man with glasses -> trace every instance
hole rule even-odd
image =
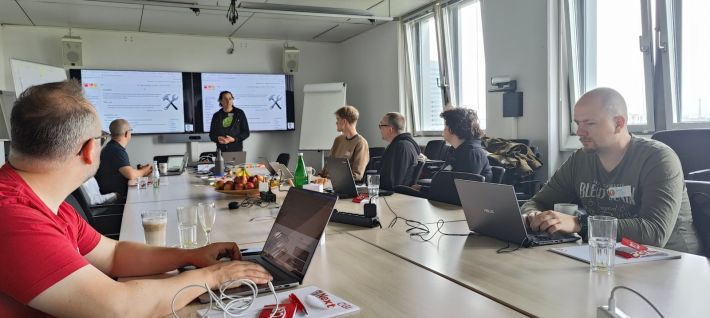
[[[403,185],[410,186],[413,180],[416,167],[418,163],[418,158],[421,153],[421,149],[410,133],[404,132],[405,128],[405,119],[403,115],[397,112],[386,113],[379,123],[379,127],[382,139],[390,143],[383,154],[379,170],[380,178],[380,188],[384,189],[391,190],[398,185]]]
[[[111,140],[106,145],[101,152],[101,163],[95,177],[102,193],[116,193],[125,198],[127,191],[128,181],[141,177],[150,175],[153,168],[151,164],[147,164],[138,169],[132,167],[126,149],[127,145],[131,141],[133,129],[125,119],[116,119],[110,123],[109,128]]]
[[[94,108],[82,95],[81,87],[75,80],[32,86],[20,96],[13,108],[11,118],[11,149],[8,161],[0,170],[0,258],[2,262],[0,273],[0,317],[35,317],[48,315],[59,317],[151,317],[168,315],[173,301],[176,309],[180,309],[205,291],[198,288],[187,289],[174,299],[176,291],[188,285],[206,285],[212,289],[229,280],[249,279],[258,284],[265,284],[272,277],[256,263],[238,261],[218,262],[221,257],[240,258],[238,245],[232,243],[217,243],[195,249],[168,248],[123,241],[118,242],[102,236],[87,224],[65,200],[67,196],[95,173],[99,166],[101,130],[101,123]],[[145,276],[168,272],[187,264],[195,265],[198,269],[165,278],[138,279],[120,283],[115,278]]]

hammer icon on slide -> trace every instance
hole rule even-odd
[[[170,94],[165,94],[163,98],[162,99],[163,101],[167,101],[169,103],[165,106],[164,110],[166,110],[171,106],[176,110],[178,110],[177,106],[174,103],[178,98],[176,94],[173,94],[171,97]]]

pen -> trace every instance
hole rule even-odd
[[[289,295],[289,299],[290,299],[292,303],[295,303],[297,307],[297,311],[300,310],[301,310],[307,315],[305,316],[309,316],[309,314],[305,306],[300,300],[294,293],[292,293]]]

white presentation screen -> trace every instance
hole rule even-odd
[[[107,70],[81,70],[81,81],[87,98],[96,108],[102,121],[103,129],[107,131],[111,121],[120,118],[126,119],[131,125],[134,133],[184,133],[188,127],[185,122],[182,72],[115,71]]]
[[[220,91],[230,91],[234,97],[234,106],[241,109],[245,112],[251,131],[272,131],[293,129],[294,123],[287,121],[286,83],[286,74],[236,74],[214,73],[201,73],[203,116],[203,127],[205,132],[209,132],[212,116],[221,108],[218,101]]]

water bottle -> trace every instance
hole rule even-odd
[[[308,176],[305,167],[305,165],[303,157],[303,153],[298,153],[298,160],[297,167],[294,174],[294,184],[296,188],[301,188],[308,183]]]
[[[218,149],[216,154],[214,170],[214,175],[217,176],[222,176],[224,173],[225,168],[224,165],[224,160],[222,156],[222,153],[220,149]]]
[[[159,188],[160,184],[160,175],[157,161],[153,161],[152,180],[153,189],[154,188]]]

